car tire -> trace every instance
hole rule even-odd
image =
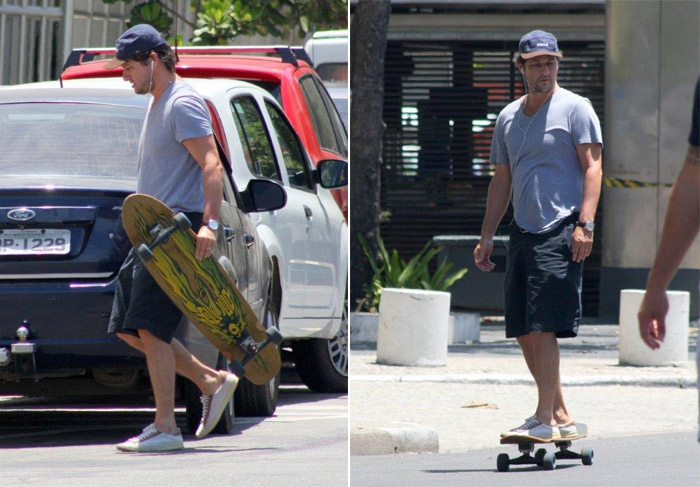
[[[273,379],[266,384],[260,385],[254,384],[246,378],[241,379],[234,395],[235,412],[236,416],[245,417],[268,417],[273,415],[276,410],[278,400],[279,388],[281,375],[279,372]]]
[[[273,415],[276,410],[279,394],[279,388],[281,377],[281,370],[266,384],[260,385],[254,384],[245,377],[241,379],[234,395],[235,411],[235,415],[243,417],[268,417]],[[266,328],[274,327],[278,327],[278,314],[272,297],[268,297],[268,301],[263,318],[263,322]],[[273,343],[267,346],[275,346]]]
[[[188,430],[191,434],[195,434],[200,422],[202,413],[201,392],[197,386],[188,379],[184,379],[184,391],[186,410],[186,422]],[[235,414],[235,397],[231,398],[219,421],[212,431],[211,434],[229,434],[233,431]],[[220,353],[217,362],[217,370],[227,370],[227,359]]]
[[[327,393],[348,392],[348,335],[347,302],[344,308],[340,330],[333,339],[315,339],[299,340],[292,343],[292,351],[296,370],[303,383],[314,392]]]

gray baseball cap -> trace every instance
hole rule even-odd
[[[544,55],[559,57],[564,56],[559,50],[556,38],[553,34],[540,30],[534,30],[524,35],[521,39],[519,45],[519,53],[523,59],[528,59],[539,56]]]

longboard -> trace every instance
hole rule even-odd
[[[511,435],[500,438],[500,444],[517,444],[522,456],[511,459],[507,453],[499,454],[497,458],[497,470],[502,473],[509,470],[510,465],[536,465],[548,470],[556,469],[556,460],[570,459],[581,460],[582,464],[589,466],[593,464],[594,452],[591,447],[585,447],[578,453],[570,450],[573,441],[588,437],[588,427],[582,423],[577,423],[577,435],[554,440],[546,440],[541,438],[519,435]],[[540,448],[535,451],[535,445],[553,444],[557,447],[559,451],[549,452],[544,448]]]
[[[173,302],[210,342],[228,359],[231,370],[239,377],[245,376],[255,384],[262,385],[272,379],[280,369],[281,360],[277,345],[284,339],[277,329],[265,330],[248,303],[220,262],[213,256],[200,260],[195,259],[196,236],[187,217],[182,213],[175,215],[171,209],[157,199],[143,194],[132,194],[123,202],[122,217],[124,228],[137,254],[158,284]]]

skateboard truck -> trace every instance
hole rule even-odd
[[[136,249],[136,254],[140,257],[143,262],[150,261],[153,257],[153,250],[168,239],[170,235],[179,230],[184,231],[190,229],[192,225],[187,216],[183,213],[177,213],[173,218],[175,225],[165,228],[161,224],[157,224],[149,229],[149,234],[155,239],[150,245],[143,243]]]
[[[256,342],[246,331],[237,344],[247,353],[241,361],[234,360],[229,363],[229,368],[237,377],[241,378],[246,375],[245,365],[257,356],[263,348],[271,344],[278,346],[283,342],[283,336],[276,327],[271,327],[266,331],[267,337],[261,342]]]

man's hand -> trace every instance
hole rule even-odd
[[[583,227],[576,226],[572,236],[572,259],[576,262],[580,262],[582,261],[591,254],[593,243],[593,232],[586,231]]]
[[[195,257],[200,260],[210,256],[216,244],[216,233],[207,226],[206,225],[201,227],[198,233],[196,243],[196,250]]]
[[[490,237],[482,237],[479,243],[476,247],[473,253],[476,266],[482,271],[489,272],[495,268],[495,264],[490,259],[490,255],[493,249],[493,239]]]
[[[645,296],[638,312],[638,318],[640,335],[643,341],[653,350],[659,348],[665,337],[665,317],[668,311],[668,300],[664,290],[658,291],[646,291]]]

